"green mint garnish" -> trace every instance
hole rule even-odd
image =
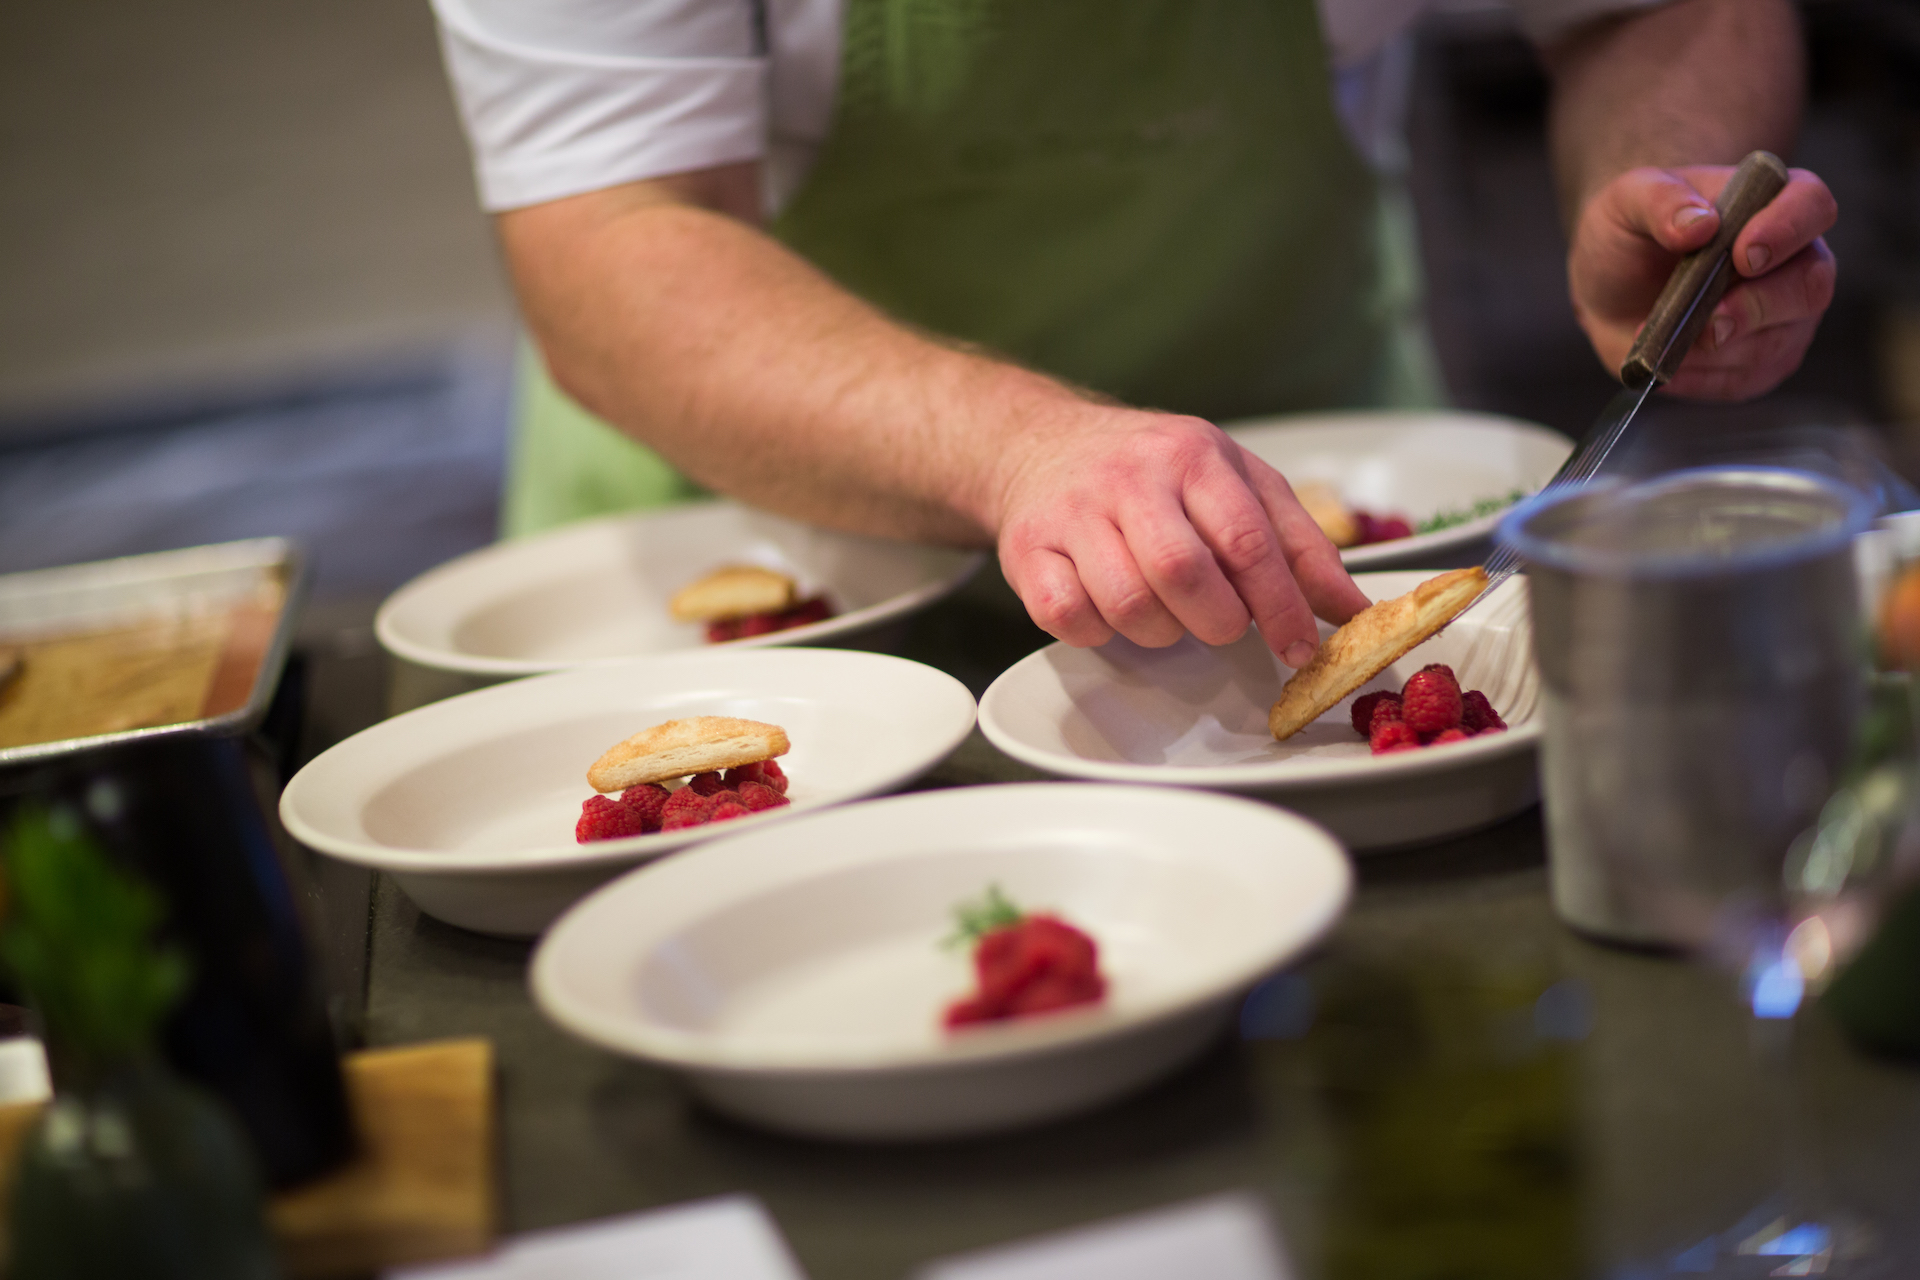
[[[1469,508],[1452,510],[1438,513],[1419,523],[1415,528],[1415,534],[1425,534],[1460,525],[1493,514],[1517,503],[1527,496],[1524,490],[1516,489],[1503,497],[1479,499]]]
[[[1017,924],[1025,918],[1026,913],[1006,896],[998,884],[991,884],[982,899],[960,904],[953,909],[956,925],[955,932],[941,942],[942,947],[950,949],[973,945],[990,932]]]

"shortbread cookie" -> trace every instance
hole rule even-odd
[[[1475,567],[1447,572],[1425,582],[1403,596],[1376,603],[1356,615],[1324,641],[1307,664],[1292,675],[1270,712],[1269,727],[1275,739],[1285,739],[1306,726],[1421,642],[1427,640],[1482,593],[1488,580],[1484,569]]]
[[[735,565],[718,569],[675,593],[668,604],[674,619],[685,622],[707,622],[786,610],[795,602],[797,591],[794,580],[783,574],[759,566]]]
[[[704,716],[673,720],[641,732],[609,749],[587,772],[587,781],[598,792],[609,793],[644,784],[760,762],[787,753],[790,741],[781,727],[740,718]]]

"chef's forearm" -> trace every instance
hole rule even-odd
[[[1570,225],[1589,197],[1610,179],[1634,167],[1736,163],[1745,153],[1760,147],[1785,154],[1793,143],[1804,96],[1804,61],[1798,17],[1789,0],[1677,0],[1661,7],[1591,24],[1545,51],[1554,86],[1550,134],[1563,215]]]
[[[743,220],[686,201],[743,211],[738,183],[693,180],[605,191],[502,215],[499,226],[524,312],[556,381],[587,408],[658,450],[694,480],[761,506],[820,524],[889,536],[987,546],[995,532],[1002,460],[1021,434],[1045,429],[1050,416],[1085,413],[1094,407],[1051,379],[926,338],[883,316]]]

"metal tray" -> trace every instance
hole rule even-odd
[[[16,638],[107,628],[195,608],[204,609],[251,598],[265,582],[277,580],[282,588],[278,613],[254,671],[249,693],[239,705],[208,718],[0,748],[0,767],[52,759],[108,746],[170,737],[234,735],[248,730],[261,719],[276,687],[291,644],[293,627],[307,584],[306,560],[295,543],[283,538],[262,538],[168,551],[64,567],[0,575],[0,644]]]

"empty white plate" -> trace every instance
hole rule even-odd
[[[530,977],[537,1002],[558,1024],[594,1043],[678,1069],[711,1105],[753,1122],[807,1135],[872,1139],[947,1137],[1005,1128],[1094,1107],[1173,1069],[1209,1044],[1251,984],[1311,946],[1336,920],[1349,894],[1350,867],[1330,836],[1288,813],[1233,798],[1158,788],[1022,783],[934,792],[845,807],[708,843],[696,855],[648,866],[596,893],[560,919],[536,951]],[[1054,912],[1094,937],[1110,989],[1102,1004],[949,1032],[940,1025],[945,1006],[973,986],[969,951],[944,946],[957,904],[978,899],[993,884],[1026,910]]]
[[[1533,664],[1524,577],[1518,576],[1354,694],[1399,687],[1419,668],[1434,662],[1452,665],[1464,688],[1482,690],[1511,727],[1504,733],[1378,757],[1351,727],[1349,698],[1284,743],[1272,739],[1267,714],[1291,672],[1253,631],[1234,645],[1211,648],[1189,637],[1165,649],[1146,649],[1119,638],[1097,649],[1076,649],[1057,642],[1019,662],[993,683],[980,703],[981,730],[1000,750],[1036,768],[1068,777],[1217,788],[1256,794],[1312,817],[1357,851],[1422,843],[1490,824],[1537,802],[1538,676]],[[1375,601],[1404,594],[1431,574],[1403,571],[1355,575],[1360,589]]]
[[[281,797],[282,822],[297,840],[325,854],[389,873],[424,912],[458,926],[508,936],[532,936],[586,892],[638,863],[737,827],[781,824],[791,814],[900,787],[942,759],[966,737],[974,722],[975,702],[962,683],[931,667],[894,657],[844,650],[770,649],[686,654],[523,680],[447,699],[377,724],[319,755],[295,776]],[[654,724],[694,715],[731,715],[782,725],[792,747],[779,761],[790,779],[789,806],[722,824],[581,844],[573,838],[582,803],[594,794],[585,772],[608,747]]]
[[[674,592],[721,565],[750,562],[795,578],[803,597],[825,591],[838,615],[804,627],[728,642],[727,648],[804,645],[858,633],[926,606],[961,585],[981,563],[982,555],[826,531],[721,500],[600,519],[485,548],[441,565],[404,586],[381,606],[374,625],[381,644],[396,656],[431,669],[494,678],[522,676],[676,650],[708,650],[702,625],[676,622],[667,609]]]
[[[1415,526],[1442,513],[1471,511],[1477,502],[1507,499],[1515,490],[1529,495],[1544,486],[1571,453],[1571,441],[1547,428],[1499,416],[1444,410],[1295,415],[1225,424],[1236,440],[1293,481],[1319,481],[1332,487],[1348,505],[1378,516],[1402,515]],[[1496,511],[1447,528],[1398,540],[1347,548],[1341,555],[1348,567],[1377,569],[1423,563],[1489,535],[1503,512]]]

